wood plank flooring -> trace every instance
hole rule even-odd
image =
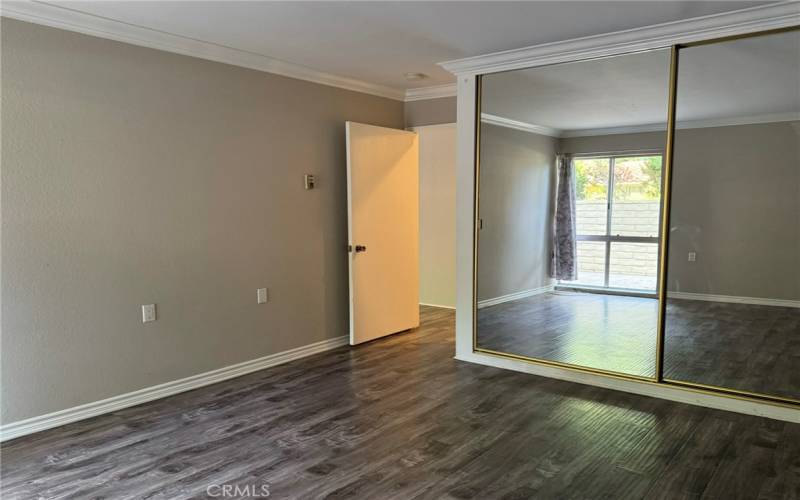
[[[268,486],[271,498],[439,499],[444,498],[554,499],[800,498],[800,425],[706,409],[461,362],[453,360],[453,312],[424,307],[420,329],[353,348],[340,349],[197,390],[14,440],[2,446],[2,498],[207,498],[209,485]]]

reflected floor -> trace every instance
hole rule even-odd
[[[795,308],[688,300],[669,299],[667,306],[667,329],[665,341],[665,355],[664,378],[697,383],[789,398],[800,399],[800,308]]]
[[[571,292],[552,292],[478,309],[478,347],[491,350],[645,377],[655,377],[657,299]],[[671,299],[668,303],[664,369],[664,378],[778,396],[800,399],[800,308],[795,308]]]
[[[541,294],[484,308],[478,309],[478,347],[491,350],[645,377],[655,377],[656,341],[658,303],[657,299],[559,291]]]

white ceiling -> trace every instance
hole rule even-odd
[[[615,1],[506,2],[494,1],[472,2],[449,1],[435,2],[264,2],[216,1],[68,1],[56,5],[84,13],[280,60],[339,76],[401,90],[450,83],[454,77],[438,66],[438,62],[520,47],[661,23],[749,7],[771,2],[725,1]],[[403,77],[406,72],[423,72],[431,77],[421,81],[409,82]]]
[[[482,111],[487,114],[552,129],[554,134],[582,131],[601,133],[598,129],[637,127],[653,125],[652,129],[666,126],[670,59],[669,50],[665,49],[602,59],[554,65],[483,76]],[[800,119],[800,31],[784,33],[687,48],[680,51],[677,110],[678,124],[688,126]]]

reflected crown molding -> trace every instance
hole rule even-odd
[[[786,112],[782,113],[763,114],[747,116],[684,121],[679,121],[676,125],[676,129],[693,129],[745,125],[800,121],[800,112]],[[563,131],[560,136],[566,138],[609,135],[654,132],[665,132],[667,128],[666,123],[648,124],[629,126]]]
[[[668,47],[672,45],[800,25],[800,2],[788,1],[722,13],[604,34],[544,44],[455,60],[439,63],[444,69],[458,75],[470,75],[485,74],[563,62],[594,58]]]
[[[666,123],[586,129],[566,130],[529,123],[486,113],[481,113],[481,122],[489,124],[523,131],[558,138],[569,138],[655,132],[665,132],[667,128]],[[800,112],[787,112],[779,113],[712,119],[685,121],[677,122],[676,129],[692,129],[785,122],[800,121]]]
[[[489,124],[523,131],[557,138],[562,136],[563,132],[559,129],[524,122],[486,113],[481,113],[481,122]]]
[[[666,132],[667,128],[666,122],[661,124],[648,124],[628,126],[589,129],[572,130],[563,132],[561,136],[565,138],[584,137],[637,133],[656,132]]]

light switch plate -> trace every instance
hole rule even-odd
[[[151,322],[156,320],[156,308],[155,304],[150,304],[146,305],[142,305],[142,319],[143,323]]]
[[[267,302],[268,300],[268,292],[267,288],[261,288],[257,290],[257,303],[259,304],[263,304]]]
[[[696,252],[689,252],[688,255],[688,261],[691,262],[695,262],[696,260]]]

